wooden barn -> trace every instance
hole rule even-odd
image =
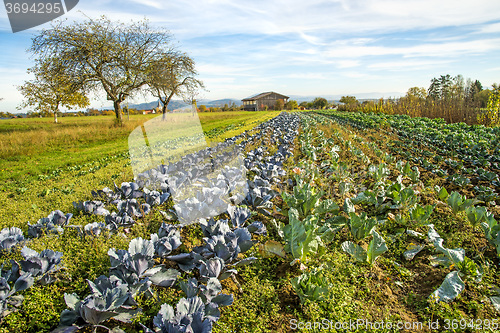
[[[264,92],[244,99],[242,100],[244,109],[246,111],[258,111],[265,110],[267,105],[267,109],[274,109],[277,101],[281,99],[287,104],[289,97],[275,92]]]

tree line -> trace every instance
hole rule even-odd
[[[34,80],[26,81],[19,89],[25,98],[21,107],[33,107],[36,112],[52,112],[56,123],[59,108],[85,107],[89,105],[88,94],[93,93],[104,93],[113,106],[117,124],[122,124],[122,103],[136,94],[148,92],[160,100],[163,105],[162,113],[165,117],[169,103],[173,96],[178,96],[191,103],[195,100],[198,90],[204,88],[203,83],[196,78],[197,74],[194,60],[176,48],[173,37],[167,29],[154,27],[146,20],[127,24],[113,21],[103,16],[98,19],[91,19],[78,23],[67,24],[63,21],[54,22],[49,29],[45,29],[33,39],[29,50],[35,58],[35,65],[27,71],[34,75]]]
[[[462,75],[453,76],[446,74],[432,79],[430,85],[427,89],[423,87],[410,87],[404,97],[367,101],[361,103],[354,98],[338,108],[339,110],[352,111],[375,112],[390,114],[402,114],[414,117],[442,118],[450,123],[457,122],[464,122],[470,125],[479,124],[494,126],[500,125],[500,86],[494,83],[491,89],[485,89],[479,80],[464,79]]]

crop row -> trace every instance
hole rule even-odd
[[[500,180],[500,128],[488,128],[481,125],[447,124],[440,119],[412,118],[405,116],[394,116],[353,113],[324,113],[341,125],[349,125],[359,130],[366,131],[374,128],[388,136],[394,139],[386,146],[393,154],[397,154],[439,177],[445,177],[448,182],[459,188],[470,188],[477,198],[487,203],[499,200]]]
[[[380,149],[376,142],[367,142],[360,136],[344,128],[350,134],[353,141],[335,129],[335,124],[330,118],[320,115],[301,115],[302,126],[299,141],[303,158],[294,169],[295,179],[289,193],[282,194],[288,210],[288,224],[278,224],[277,228],[285,244],[284,249],[293,259],[292,264],[300,263],[303,273],[292,281],[294,288],[303,301],[308,300],[320,301],[327,298],[332,286],[324,277],[325,267],[307,267],[308,262],[320,262],[326,251],[332,251],[334,244],[340,245],[340,249],[351,256],[356,263],[363,265],[374,266],[377,260],[389,254],[384,263],[390,262],[401,274],[397,286],[413,288],[404,284],[405,267],[415,260],[423,250],[430,251],[429,269],[442,269],[447,272],[442,284],[426,297],[430,303],[451,302],[465,290],[466,284],[480,285],[487,268],[497,264],[500,253],[500,226],[485,202],[467,198],[458,192],[449,193],[444,187],[424,185],[419,168]],[[476,248],[446,247],[447,240],[438,228],[446,231],[464,223],[475,233],[480,230],[494,251],[494,255],[484,254],[488,247],[480,249]],[[455,221],[456,225],[447,225],[438,220],[445,214]],[[489,299],[494,307],[500,306],[498,295],[493,294]],[[494,273],[489,272],[488,281],[496,280]],[[489,288],[490,284],[484,284],[483,292]]]

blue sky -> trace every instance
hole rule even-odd
[[[241,99],[260,92],[273,90],[288,95],[324,96],[369,93],[376,93],[374,97],[387,97],[405,93],[409,87],[418,86],[427,88],[432,78],[443,74],[462,75],[466,78],[479,79],[486,88],[500,81],[500,1],[488,0],[404,0],[338,0],[334,1],[314,0],[255,0],[251,1],[225,0],[158,1],[154,0],[80,0],[79,4],[65,16],[70,20],[83,20],[85,15],[92,17],[104,15],[114,20],[127,21],[147,18],[155,24],[170,29],[179,44],[179,48],[195,58],[200,78],[208,88],[199,97],[208,99],[231,98]],[[0,111],[14,111],[23,99],[15,88],[29,78],[25,70],[34,64],[26,52],[39,28],[49,28],[50,23],[14,35],[11,31],[4,6],[0,10],[0,98]],[[97,95],[91,104],[96,107],[110,105],[101,97]],[[130,103],[150,100],[147,96],[136,96]]]

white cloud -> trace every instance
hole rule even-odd
[[[357,78],[355,79],[361,78],[365,78],[369,77],[369,74],[363,72],[353,71],[348,71],[350,72],[345,72],[340,75],[351,78]]]
[[[360,46],[352,44],[347,44],[343,42],[332,45],[327,53],[328,56],[334,58],[356,58],[368,56],[376,56],[399,55],[405,57],[458,57],[464,54],[479,54],[500,49],[500,38],[493,38],[491,39],[484,39],[468,41],[441,43],[423,43],[416,45],[405,47],[372,45],[364,45]]]
[[[298,33],[306,43],[321,44],[323,38],[341,34],[350,34],[403,31],[414,29],[430,29],[438,27],[466,25],[485,22],[497,19],[500,11],[500,2],[485,0],[470,1],[466,0],[408,0],[403,2],[398,0],[383,1],[377,0],[331,1],[310,1],[294,0],[282,1],[255,0],[250,4],[243,0],[225,1],[208,1],[195,0],[181,4],[170,1],[166,7],[170,14],[168,18],[179,24],[183,32],[189,35],[210,34],[224,34],[229,30],[233,32],[273,35]]]
[[[318,73],[310,72],[308,73],[294,73],[283,76],[283,78],[297,79],[312,80],[326,80],[330,77],[323,73]]]
[[[131,1],[139,4],[157,9],[164,9],[163,3],[158,1],[152,0],[131,0]]]
[[[197,69],[201,77],[202,76],[254,76],[257,74],[253,74],[252,71],[256,67],[252,66],[245,67],[241,66],[231,66],[223,65],[212,63],[201,63],[197,65]]]
[[[493,24],[489,24],[481,27],[478,32],[481,33],[500,33],[500,23],[495,23]]]
[[[335,62],[338,68],[349,68],[356,67],[360,66],[360,62],[357,60],[352,60],[349,59],[345,60],[339,60]]]
[[[451,63],[451,60],[420,60],[404,59],[406,60],[401,60],[385,62],[376,62],[371,64],[366,67],[369,69],[375,70],[392,71],[410,71],[427,69],[445,65]]]

